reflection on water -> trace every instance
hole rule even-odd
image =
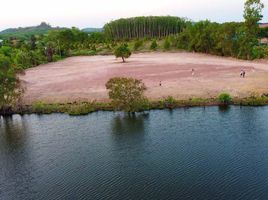
[[[33,194],[31,186],[33,183],[31,177],[31,165],[29,152],[30,150],[28,144],[29,140],[28,135],[28,128],[26,120],[19,116],[10,116],[1,119],[0,124],[0,156],[1,161],[0,165],[1,171],[4,175],[4,179],[2,183],[0,180],[0,186],[3,190],[8,189],[6,186],[12,187],[14,191],[5,194],[8,196],[4,196],[3,199],[11,199],[28,198],[28,194]],[[3,182],[5,183],[3,186]]]
[[[112,121],[112,130],[114,134],[133,134],[137,133],[140,134],[144,133],[144,126],[145,120],[148,120],[149,116],[149,114],[130,114],[132,115],[123,114],[123,117],[122,115],[118,115],[114,117],[114,118]]]
[[[230,106],[228,105],[221,105],[217,108],[219,108],[219,112],[220,111],[223,113],[228,112],[230,110]]]
[[[28,128],[25,120],[23,120],[23,117],[14,117],[10,116],[8,117],[2,118],[0,122],[0,132],[4,133],[0,136],[4,138],[5,139],[1,141],[5,143],[5,144],[8,148],[12,150],[16,150],[20,148],[23,148],[23,146],[27,141],[27,132]]]

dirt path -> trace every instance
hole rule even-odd
[[[132,55],[124,65],[119,59],[117,60],[112,56],[76,57],[71,57],[59,62],[47,64],[26,70],[26,74],[21,77],[27,88],[23,99],[25,104],[30,104],[37,101],[42,101],[50,103],[55,102],[67,102],[97,100],[107,100],[107,92],[105,88],[105,84],[111,77],[120,76],[127,76],[142,79],[148,88],[146,95],[152,99],[156,99],[166,97],[170,95],[179,99],[187,99],[193,97],[214,97],[221,92],[225,91],[230,93],[234,96],[243,97],[251,95],[253,93],[268,93],[268,61],[258,62],[243,61],[230,58],[226,58],[201,54],[185,53],[145,53]],[[241,68],[246,71],[246,78],[244,79],[239,77]],[[160,81],[162,81],[162,87],[158,86]],[[194,75],[192,75],[191,69],[194,69]]]

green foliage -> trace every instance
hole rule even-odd
[[[95,111],[95,109],[92,105],[87,103],[82,103],[84,104],[74,105],[70,106],[67,110],[67,113],[70,115],[75,115],[73,116],[82,115],[86,115],[90,113]]]
[[[164,42],[164,48],[165,50],[169,50],[171,46],[171,44],[169,40],[169,38],[166,38]]]
[[[75,50],[71,51],[70,55],[73,56],[91,56],[96,55],[96,51],[92,50],[80,49],[82,50]]]
[[[201,21],[196,23],[189,25],[187,27],[182,33],[178,35],[177,40],[177,47],[183,49],[190,51],[206,53],[213,54],[221,56],[230,56],[239,58],[244,59],[253,59],[259,57],[259,53],[254,50],[258,42],[257,37],[257,33],[254,33],[254,37],[248,35],[247,30],[249,30],[245,27],[245,23],[237,23],[233,22],[220,24],[218,23],[213,23],[209,21]]]
[[[264,106],[268,105],[268,95],[266,94],[262,94],[264,95],[257,95],[249,97],[244,99],[240,99],[236,100],[236,102],[234,103],[239,104],[245,106]]]
[[[157,40],[153,40],[150,46],[150,49],[155,51],[158,47],[158,45],[156,41]]]
[[[262,9],[264,8],[264,4],[259,0],[246,0],[244,8],[244,16],[245,22],[243,42],[243,47],[247,49],[244,52],[244,56],[248,59],[253,59],[252,50],[254,46],[258,44],[258,38],[257,36],[260,30],[258,22],[261,21],[262,17]]]
[[[259,38],[268,38],[268,27],[264,28],[261,28],[258,35]]]
[[[143,41],[141,40],[136,40],[134,44],[134,51],[136,51],[140,49],[143,45]]]
[[[43,102],[35,102],[32,106],[32,112],[39,114],[43,114],[60,113],[65,112],[65,106],[58,104],[47,104]]]
[[[130,49],[129,49],[127,44],[122,44],[117,47],[116,48],[114,52],[114,53],[116,57],[116,58],[121,57],[124,63],[125,61],[125,59],[130,57],[131,56],[131,52]]]
[[[176,107],[177,102],[176,99],[175,100],[172,96],[168,96],[165,100],[164,98],[164,106],[167,108],[172,108]]]
[[[224,104],[230,104],[232,100],[232,96],[231,98],[230,94],[226,93],[221,93],[218,98],[219,101]]]
[[[144,84],[141,80],[139,80],[131,78],[120,77],[116,77],[111,79],[106,83],[106,87],[109,91],[109,96],[112,101],[112,103],[115,107],[116,109],[125,111],[126,112],[137,112],[142,111],[148,109],[149,105],[149,102],[146,97],[145,99],[144,92],[146,88]]]
[[[4,55],[0,54],[0,109],[1,111],[8,108],[16,103],[20,97],[23,91],[20,87],[20,82],[18,78],[16,77],[16,73],[15,69],[11,66],[11,62],[10,58]]]
[[[32,61],[31,54],[30,56],[30,51],[18,50],[17,50],[14,58],[14,62],[18,68],[25,69],[29,68],[33,66]]]
[[[60,113],[66,113],[70,115],[85,115],[95,111],[96,110],[96,106],[95,105],[90,103],[72,104],[49,104],[42,102],[35,102],[31,107],[31,112],[39,114],[43,114]]]

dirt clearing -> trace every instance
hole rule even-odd
[[[268,61],[259,62],[243,61],[231,58],[226,58],[201,54],[187,53],[144,53],[142,54],[134,54],[124,63],[112,56],[91,56],[71,57],[59,62],[42,65],[26,70],[26,74],[20,77],[25,84],[26,90],[23,99],[24,104],[30,104],[37,101],[42,101],[48,103],[62,103],[78,101],[93,101],[91,100],[106,101],[108,98],[105,83],[112,77],[121,76],[132,77],[142,79],[148,89],[145,95],[151,99],[157,99],[172,96],[178,99],[188,99],[194,97],[201,97],[208,98],[217,96],[220,92],[229,92],[232,96],[241,97],[249,96],[253,93],[268,93]],[[246,78],[240,78],[240,73],[241,69],[246,70]],[[163,86],[158,86],[161,80]]]

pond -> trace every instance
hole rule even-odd
[[[13,199],[145,199],[218,199],[237,200],[268,199],[268,107],[232,107],[222,109],[218,107],[195,108],[170,110],[158,110],[132,116],[117,112],[98,112],[85,116],[73,117],[63,114],[41,115],[16,115],[12,117],[0,119],[0,199],[6,200]]]

